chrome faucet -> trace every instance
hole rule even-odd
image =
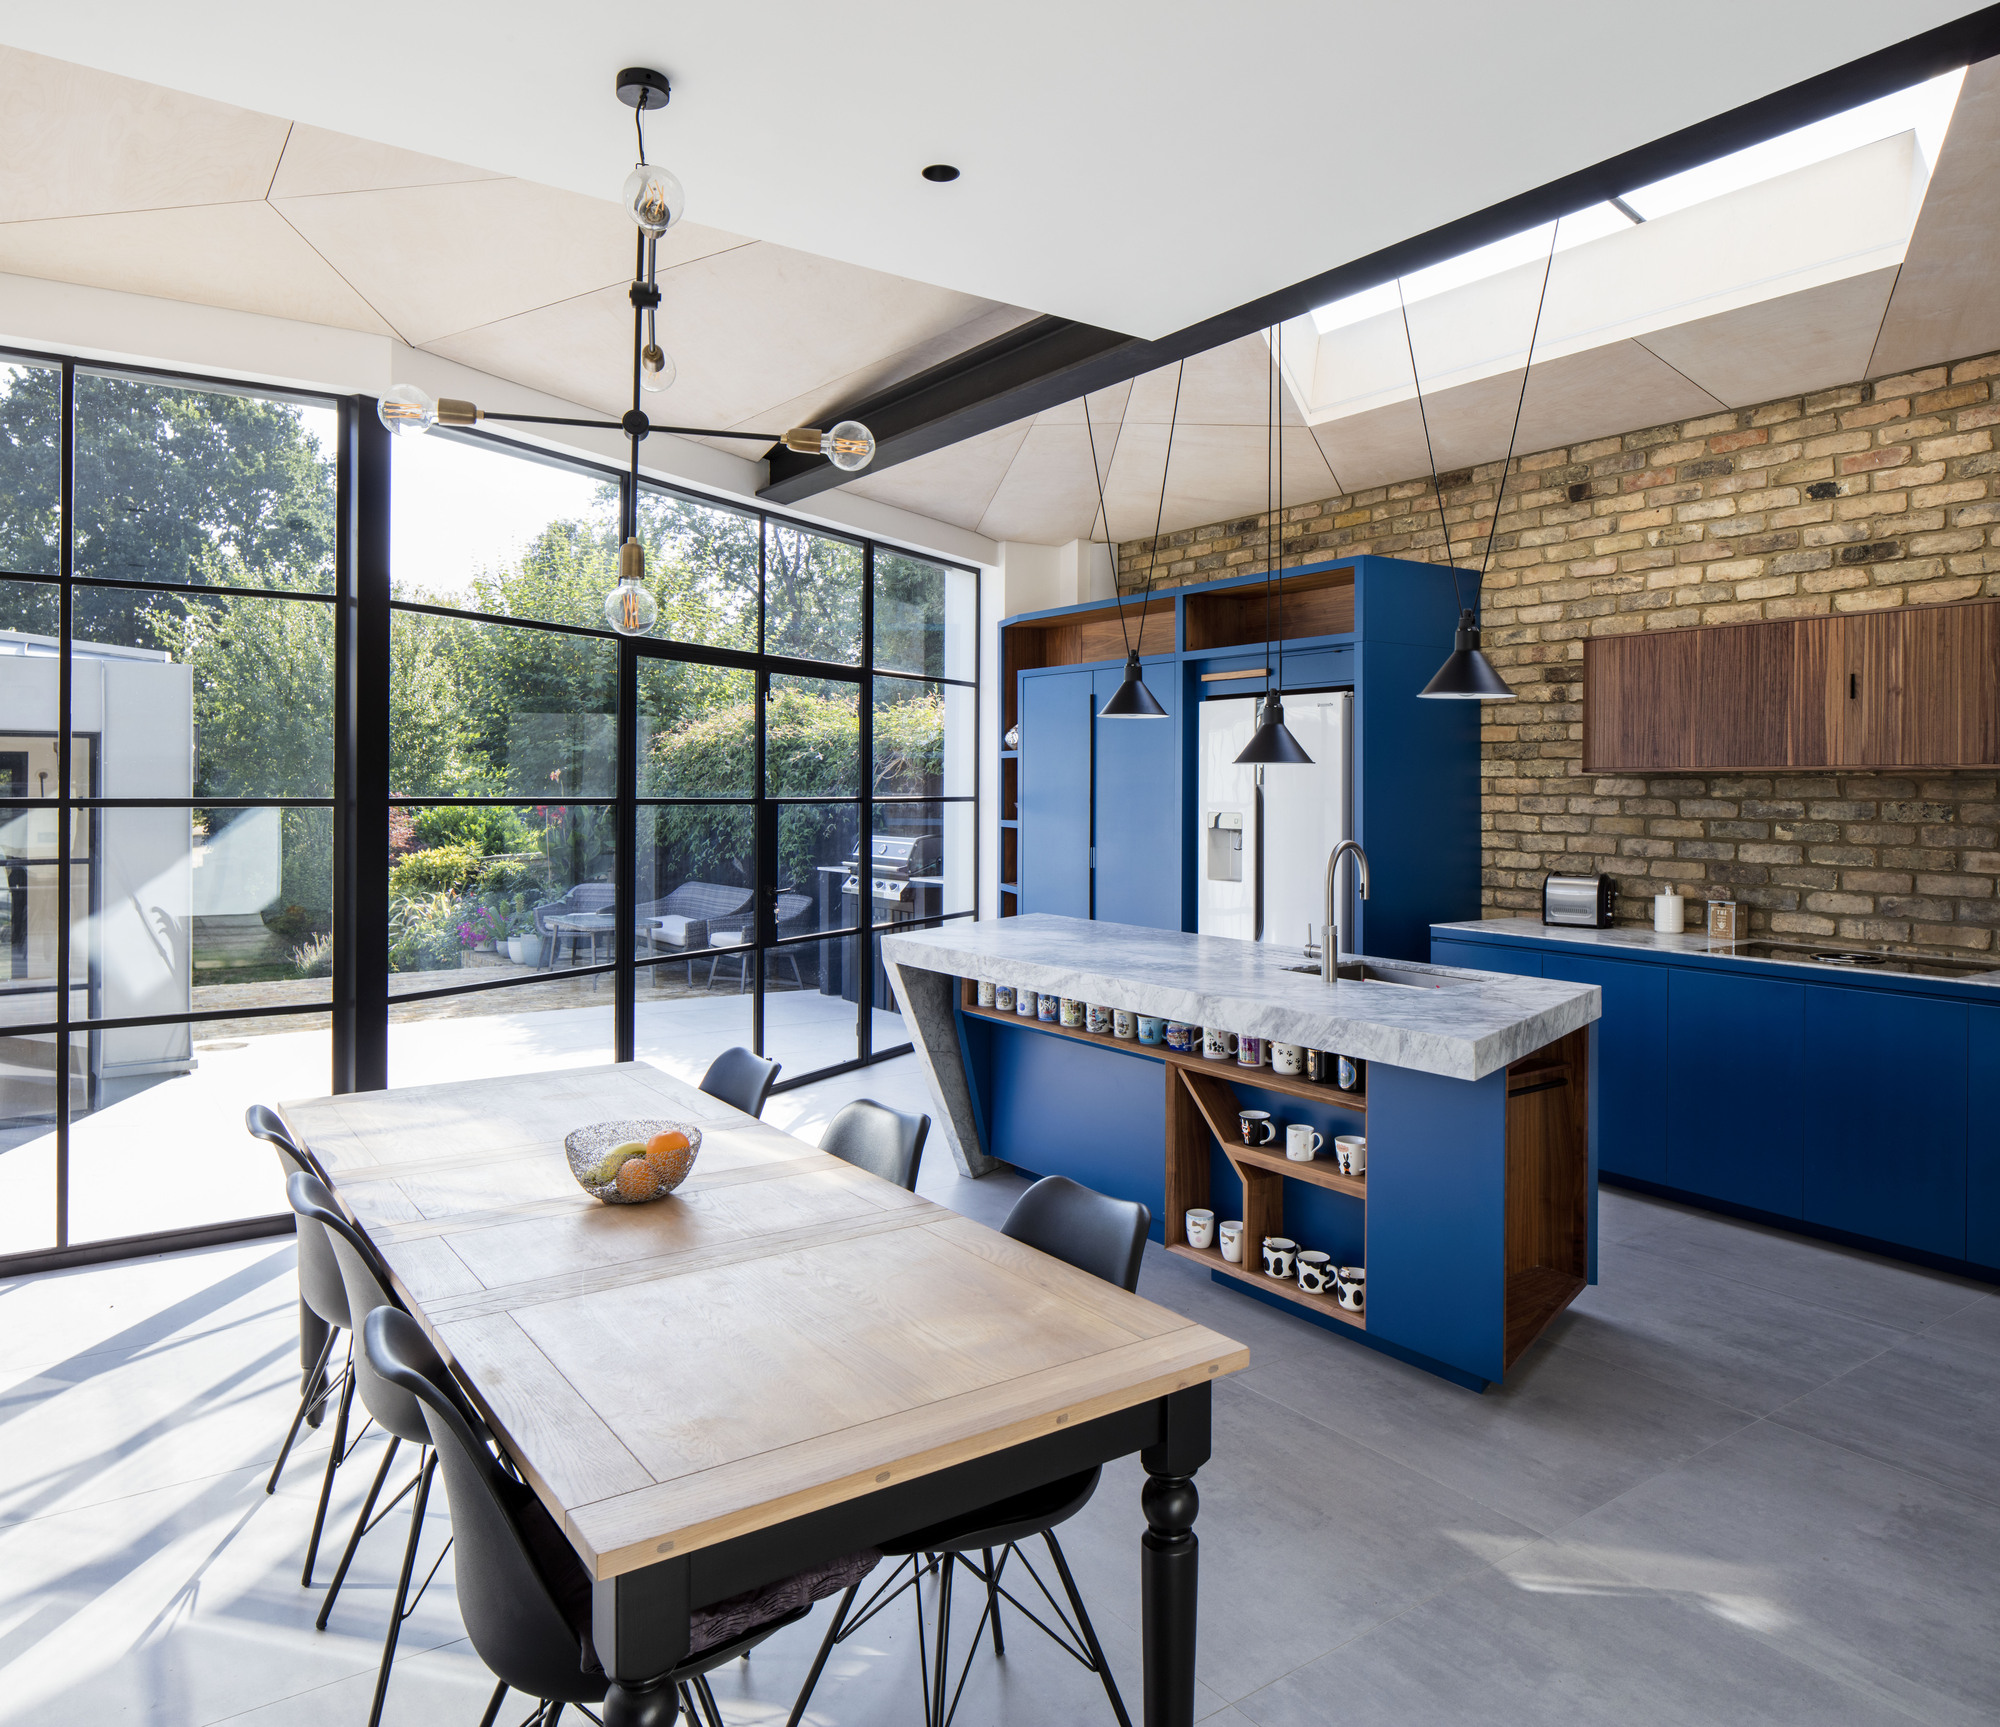
[[[1350,851],[1354,854],[1359,873],[1358,894],[1363,901],[1369,897],[1369,869],[1367,855],[1359,843],[1351,839],[1344,839],[1329,854],[1325,880],[1325,919],[1321,932],[1322,975],[1329,986],[1336,981],[1340,943],[1335,894],[1336,872],[1342,856]]]

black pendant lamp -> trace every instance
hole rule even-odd
[[[1282,438],[1278,430],[1282,324],[1274,332],[1268,396],[1267,462],[1266,678],[1270,681],[1271,599],[1274,573],[1281,550],[1281,537],[1274,543],[1272,536],[1282,512]],[[1311,765],[1312,759],[1285,725],[1280,690],[1282,686],[1282,587],[1278,588],[1278,678],[1261,701],[1257,727],[1250,742],[1234,760],[1237,765]],[[1275,511],[1270,493],[1274,441],[1276,448],[1277,495]]]
[[[1480,632],[1471,609],[1462,609],[1456,634],[1454,651],[1430,682],[1418,693],[1421,698],[1470,700],[1487,702],[1515,700],[1516,696],[1480,650]]]
[[[1099,711],[1098,718],[1168,718],[1167,712],[1143,681],[1137,647],[1130,649],[1122,683]]]
[[[1098,719],[1153,719],[1171,717],[1146,685],[1141,672],[1140,655],[1155,562],[1177,414],[1184,360],[1179,371],[1163,467],[1160,500],[1146,578],[1141,597],[1138,639],[1135,643],[1125,632],[1122,595],[1117,592],[1116,549],[1109,536],[1109,526],[1087,395],[1082,400],[1095,478],[1113,566],[1114,598],[1128,652],[1123,682],[1098,712]]]

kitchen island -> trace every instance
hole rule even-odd
[[[940,1127],[962,1172],[978,1176],[1004,1162],[1033,1175],[1062,1174],[1151,1208],[1155,1239],[1245,1293],[1479,1390],[1497,1379],[1596,1274],[1595,1035],[1601,993],[1591,986],[1342,955],[1342,978],[1330,987],[1292,947],[1034,914],[882,937],[882,952],[940,1109]],[[1363,1063],[1364,1088],[1352,1093],[1311,1080],[979,1006],[981,979],[1156,1018],[1332,1051]],[[1364,1312],[1262,1273],[1258,1243],[1279,1234],[1367,1271]],[[1283,1144],[1243,1145],[1236,1113],[1253,1108],[1317,1129],[1328,1145],[1313,1162],[1290,1162]],[[1184,1213],[1199,1206],[1244,1223],[1244,1263],[1187,1242]],[[1330,1154],[1334,1134],[1367,1136],[1366,1174],[1342,1176]]]

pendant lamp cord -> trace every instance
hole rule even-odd
[[[1524,368],[1522,383],[1506,456],[1503,462],[1487,543],[1482,558],[1480,573],[1482,583],[1492,551],[1509,471],[1522,416],[1526,392],[1545,302],[1560,225],[1560,216],[1552,229],[1551,239]]]
[[[643,115],[645,111],[644,92],[642,89],[641,100],[635,107],[635,130],[637,134],[638,161],[641,166],[647,165],[646,160],[643,129]]]
[[[1143,648],[1143,635],[1157,554],[1157,546],[1160,531],[1185,364],[1184,360],[1177,365],[1176,388],[1172,406],[1154,535],[1149,552],[1147,572],[1142,592],[1138,647],[1134,647],[1126,626],[1121,592],[1118,588],[1115,544],[1111,539],[1100,465],[1097,456],[1087,394],[1082,399],[1093,472],[1100,503],[1100,514],[1106,530],[1106,542],[1113,560],[1114,599],[1121,627],[1121,637],[1129,656]]]
[[[1447,568],[1452,580],[1456,606],[1461,615],[1464,609],[1446,514],[1424,402],[1420,376],[1415,359],[1406,304],[1403,296],[1402,281],[1399,275],[1395,282],[1413,379],[1436,501],[1439,509],[1441,530],[1444,538]]]
[[[1272,531],[1273,523],[1273,430],[1276,418],[1275,395],[1275,350],[1272,349],[1267,381],[1267,442],[1266,457],[1267,505],[1265,514],[1267,533],[1265,620],[1266,631],[1265,650],[1266,700],[1269,693],[1271,661],[1272,613],[1272,586],[1274,559]]]

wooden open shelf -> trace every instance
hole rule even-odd
[[[1244,1165],[1366,1199],[1366,1179],[1342,1175],[1332,1159],[1317,1158],[1310,1162],[1295,1162],[1275,1146],[1253,1148],[1242,1143],[1235,1117],[1241,1106],[1227,1074],[1183,1069],[1181,1081],[1216,1140],[1240,1171]]]
[[[1218,1248],[1197,1249],[1182,1241],[1169,1244],[1169,1251],[1276,1298],[1289,1301],[1312,1312],[1324,1315],[1359,1330],[1365,1330],[1365,1315],[1345,1310],[1331,1297],[1306,1293],[1295,1282],[1268,1277],[1260,1268],[1255,1270],[1226,1261]],[[1246,1253],[1249,1248],[1246,1224]]]
[[[1267,639],[1295,640],[1355,631],[1354,571],[1352,565],[1279,578],[1268,603],[1263,583],[1188,597],[1185,612],[1185,648],[1190,651],[1263,644]]]
[[[1132,1054],[1140,1054],[1213,1076],[1221,1080],[1326,1103],[1344,1111],[1366,1114],[1365,1094],[1348,1092],[1300,1077],[1278,1075],[1268,1068],[1244,1068],[1231,1059],[1217,1060],[1168,1049],[1163,1045],[1148,1045],[1078,1028],[1071,1028],[977,1005],[975,987],[970,980],[962,980],[962,1007],[965,1014],[1023,1026]]]

